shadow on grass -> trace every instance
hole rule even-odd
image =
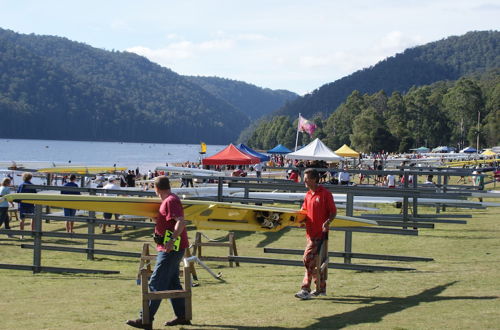
[[[67,245],[80,245],[84,244],[80,241],[78,241],[62,238],[60,239],[52,239],[43,241],[43,244],[50,244]]]
[[[441,228],[436,228],[432,230],[434,231],[432,232],[442,232],[449,233],[453,232],[462,233],[464,232],[464,229],[459,229]],[[496,230],[491,228],[487,230],[485,229],[467,229],[467,232],[478,232],[483,233],[500,232],[500,230]]]
[[[254,234],[256,232],[252,231],[233,231],[235,239],[241,239],[249,236]]]
[[[353,296],[326,298],[322,300],[328,300],[333,303],[354,304],[371,304],[371,305],[358,308],[354,310],[329,316],[319,318],[315,323],[305,328],[313,329],[317,328],[330,329],[341,329],[348,326],[363,324],[375,324],[381,321],[385,316],[403,311],[403,310],[417,306],[422,303],[426,303],[450,300],[478,300],[499,299],[499,296],[437,296],[447,288],[457,282],[452,282],[441,285],[425,290],[418,294],[401,298],[399,297],[387,297]],[[231,325],[198,325],[197,326],[204,327],[244,329],[295,329],[284,327],[246,327]],[[376,303],[381,301],[383,303]]]
[[[118,256],[114,256],[118,259],[115,259],[107,257],[94,257],[94,261],[109,261],[123,263],[138,263],[138,258],[126,257],[129,259],[125,259],[125,257]],[[97,255],[99,255],[98,253]]]
[[[282,238],[282,236],[290,231],[291,229],[289,226],[277,232],[264,232],[265,238],[257,244],[257,247],[261,248],[262,247],[266,247],[266,246],[275,242]]]
[[[42,245],[46,245],[46,244],[50,245],[54,244],[59,245],[71,245],[82,246],[86,244],[84,241],[88,240],[84,238],[76,238],[72,240],[68,239],[60,238],[62,239],[50,239],[44,240]],[[100,245],[113,246],[118,245],[114,242],[116,241],[107,242],[102,240],[96,239],[96,244]],[[23,240],[22,243],[29,243],[25,240]],[[33,239],[28,242],[33,243]]]
[[[472,239],[485,240],[498,239],[498,237],[473,236],[459,235],[452,235],[454,236],[446,235],[441,235],[437,236],[432,236],[435,238],[455,239],[457,240]]]
[[[44,279],[48,279],[63,280],[61,279],[72,281],[77,280],[75,281],[86,280],[111,280],[128,281],[133,282],[136,286],[136,279],[132,279],[128,277],[121,276],[117,274],[114,275],[110,274],[94,274],[72,273],[58,273],[58,276],[50,275],[46,275],[52,273],[45,272],[41,272],[43,273],[32,275],[34,274],[27,275],[23,277],[29,278],[33,278],[33,276],[43,276]]]
[[[288,233],[291,229],[288,227],[276,232],[265,232],[261,233],[266,237],[263,239],[255,246],[260,248],[266,246],[274,242],[279,240],[284,234]],[[254,231],[234,231],[235,237],[235,239],[240,239],[251,235],[255,233]]]
[[[1,238],[0,236],[0,246],[14,246],[19,244],[20,240],[16,238]]]
[[[151,238],[151,242],[154,229],[152,228],[142,228],[144,229],[139,229],[132,232],[125,232],[123,236],[124,239],[137,239],[146,237]]]
[[[274,242],[279,240],[284,234],[288,233],[291,229],[290,227],[286,227],[278,232],[267,232],[261,233],[266,237],[258,243],[256,247],[264,247]],[[251,235],[255,234],[255,231],[232,231],[236,240],[245,238]],[[224,242],[228,242],[228,234],[224,234],[223,236],[215,237],[216,238],[211,237],[209,238],[205,236],[205,239],[210,239],[210,241]]]

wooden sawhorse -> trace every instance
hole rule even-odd
[[[151,324],[149,306],[149,300],[156,300],[178,298],[185,298],[185,310],[186,314],[185,316],[186,320],[192,320],[192,282],[190,265],[184,264],[183,270],[184,280],[184,290],[170,290],[151,292],[148,285],[149,279],[152,273],[151,266],[151,261],[156,259],[156,255],[151,255],[149,251],[149,244],[144,244],[141,256],[139,271],[139,277],[141,285],[142,303],[142,324]]]
[[[229,242],[202,242],[202,232],[196,232],[195,239],[194,243],[192,244],[193,250],[193,255],[197,256],[200,260],[217,261],[227,261],[229,257],[202,256],[202,246],[208,246],[229,247],[229,256],[237,256],[238,254],[235,240],[234,233],[230,232],[228,235]],[[229,266],[233,268],[233,261],[229,260]],[[239,262],[235,262],[236,266],[239,266]]]

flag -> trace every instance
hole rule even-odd
[[[302,115],[299,115],[299,119],[298,130],[301,132],[307,132],[311,137],[317,127],[315,124],[301,116]]]
[[[200,154],[205,154],[206,152],[206,148],[207,148],[205,143],[203,142],[202,141],[200,145],[201,149]]]

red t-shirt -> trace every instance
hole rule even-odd
[[[306,211],[306,234],[308,238],[321,238],[323,231],[323,224],[328,219],[331,214],[336,212],[336,206],[334,202],[332,194],[320,184],[314,192],[310,190],[307,192],[302,206],[302,210]]]
[[[167,198],[162,201],[156,221],[155,229],[155,233],[159,235],[164,236],[167,229],[174,232],[176,222],[175,218],[184,216],[183,208],[180,200],[178,196],[174,194],[170,194]],[[186,228],[185,227],[181,235],[180,249],[186,249],[189,245]],[[161,244],[157,244],[156,250],[165,252],[165,246]]]

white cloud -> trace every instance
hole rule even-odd
[[[194,43],[189,41],[182,41],[170,43],[161,48],[155,49],[143,46],[136,46],[128,48],[127,51],[132,52],[145,57],[161,65],[171,68],[176,63],[200,57],[205,57],[211,54],[229,50],[234,47],[234,40],[210,40],[198,43]]]
[[[271,39],[267,37],[266,36],[261,34],[248,33],[246,34],[241,34],[236,37],[237,40],[252,41],[266,41]]]
[[[183,60],[191,58],[195,56],[191,42],[179,42],[177,43],[173,43],[164,48],[158,49],[153,49],[146,47],[142,46],[138,46],[132,47],[127,49],[127,51],[132,52],[145,57],[155,62],[165,66],[170,66],[174,62],[179,60]]]
[[[169,40],[178,40],[182,39],[181,36],[177,35],[179,34],[172,33],[168,33],[170,34],[167,34],[166,38]]]
[[[299,63],[300,63],[302,67],[308,68],[323,67],[331,65],[333,59],[329,56],[301,56],[299,59]]]
[[[286,64],[287,61],[285,57],[281,56],[276,56],[272,58],[272,62],[276,64],[281,66],[282,65]]]
[[[132,30],[129,25],[127,21],[120,19],[116,19],[112,21],[111,20],[110,26],[111,30],[122,31],[130,32]]]
[[[128,48],[126,50],[146,57],[153,61],[165,66],[171,66],[175,61],[184,60],[202,57],[206,58],[212,55],[219,59],[221,53],[226,54],[229,50],[238,51],[236,48],[246,41],[253,41],[268,40],[265,36],[257,34],[243,34],[232,37],[226,36],[223,31],[217,31],[216,35],[220,38],[197,42],[182,40],[182,37],[174,33],[168,34],[167,37],[168,43],[164,46],[156,49],[144,46],[136,46]]]
[[[211,40],[202,42],[197,45],[195,43],[194,47],[200,50],[207,51],[212,51],[227,50],[232,48],[236,45],[234,40],[226,39],[219,39],[217,40]]]
[[[386,56],[400,52],[405,49],[411,47],[415,46],[423,42],[421,36],[409,36],[405,35],[400,31],[391,31],[375,43],[375,44],[372,48],[372,50],[378,53],[382,53]]]
[[[473,5],[472,10],[485,11],[489,12],[494,11],[500,11],[500,6],[497,2],[497,4],[491,3],[487,3],[476,6],[474,6]]]

